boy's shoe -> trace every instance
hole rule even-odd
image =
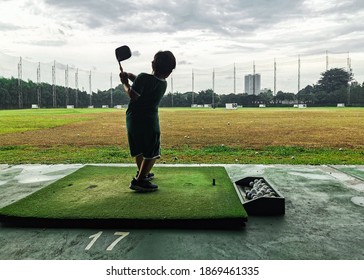
[[[150,173],[145,177],[145,181],[146,180],[150,181],[154,179],[154,173]],[[138,177],[139,171],[137,171],[136,177]]]
[[[136,180],[134,177],[130,184],[129,188],[136,191],[141,192],[152,192],[157,190],[158,188],[158,186],[145,179],[143,180]]]

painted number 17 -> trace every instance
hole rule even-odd
[[[115,236],[119,236],[116,240],[109,245],[106,250],[109,251],[113,250],[113,249],[118,243],[119,242],[124,238],[129,235],[129,232],[115,232],[114,234]],[[103,232],[101,231],[93,235],[89,236],[89,239],[92,239],[85,249],[86,251],[90,250],[90,248],[94,245],[97,240],[102,234]]]

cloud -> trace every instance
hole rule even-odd
[[[181,46],[196,41],[216,44],[220,46],[215,52],[224,52],[226,47],[216,42],[223,41],[230,43],[229,49],[233,51],[254,52],[269,50],[278,52],[285,48],[294,49],[301,53],[310,53],[310,49],[331,48],[338,50],[349,43],[345,40],[337,40],[338,36],[344,38],[350,33],[361,36],[364,25],[359,19],[363,17],[364,1],[358,0],[339,1],[315,0],[260,0],[250,1],[228,0],[202,0],[198,1],[188,0],[175,0],[171,1],[157,0],[117,0],[113,1],[101,0],[44,0],[44,3],[61,17],[66,18],[70,29],[73,24],[80,24],[91,30],[100,30],[109,36],[124,35],[157,34],[174,35],[184,33],[183,37],[174,36],[174,40]],[[359,45],[354,42],[355,48]]]
[[[24,42],[22,43],[27,44],[39,46],[47,46],[56,47],[63,46],[67,44],[67,41],[63,40],[41,40],[37,41]]]
[[[250,1],[239,1],[235,0],[227,1],[209,0],[194,1],[190,0],[168,1],[157,0],[153,1],[143,0],[137,1],[123,0],[115,1],[93,0],[89,1],[83,0],[79,1],[67,0],[44,0],[49,5],[66,11],[65,15],[71,16],[75,16],[80,23],[84,24],[90,28],[98,28],[104,26],[112,27],[113,31],[118,31],[123,33],[138,32],[161,32],[172,33],[185,30],[209,30],[215,33],[235,35],[233,34],[249,33],[257,29],[269,26],[289,17],[295,17],[299,15],[304,0],[294,1],[287,0],[273,1],[260,0]]]
[[[9,1],[1,0],[0,11],[6,11],[0,20],[0,30],[2,43],[6,48],[23,52],[28,51],[30,56],[49,59],[56,55],[56,60],[88,67],[91,61],[105,72],[114,71],[110,66],[115,64],[113,50],[120,44],[128,44],[133,51],[133,58],[127,62],[137,71],[144,71],[146,62],[150,60],[156,51],[170,49],[176,54],[179,68],[174,74],[185,73],[190,76],[191,69],[210,69],[235,63],[261,60],[271,64],[275,57],[279,60],[282,56],[296,59],[298,53],[302,56],[324,54],[327,49],[331,53],[361,53],[364,42],[364,1],[360,0],[228,0],[112,0],[13,0]]]
[[[178,65],[191,65],[191,63],[185,60],[182,60],[178,62]]]
[[[276,0],[270,1],[264,0],[246,1],[228,0],[230,1],[206,0],[195,1],[189,0],[171,1],[153,0],[142,0],[138,1],[122,0],[115,1],[95,0],[88,1],[84,0],[77,1],[69,0],[45,0],[45,3],[60,10],[64,15],[91,29],[105,28],[105,31],[114,34],[162,33],[173,34],[183,31],[204,31],[222,38],[253,37],[260,33],[284,24],[287,30],[295,31],[290,22],[309,23],[318,19],[324,22],[335,22],[342,21],[340,28],[325,33],[322,26],[317,25],[315,30],[321,30],[328,37],[339,36],[349,30],[362,30],[364,26],[356,20],[352,20],[364,6],[363,1],[356,0],[348,1],[304,0],[293,1],[289,0]],[[298,35],[292,37],[299,42],[301,41]],[[309,34],[320,39],[323,35]],[[277,38],[277,40],[283,40],[286,38]]]
[[[138,51],[132,51],[132,56],[137,57],[138,57],[142,54]]]
[[[21,29],[21,27],[17,25],[9,23],[1,22],[0,23],[0,31],[12,31]]]

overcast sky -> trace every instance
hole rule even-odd
[[[361,65],[364,61],[364,0],[244,0],[179,0],[173,1],[146,0],[0,0],[0,52],[17,57],[22,56],[24,60],[46,62],[55,61],[99,73],[117,72],[118,68],[114,55],[115,48],[124,44],[129,45],[133,52],[133,57],[124,63],[125,70],[132,72],[150,72],[150,62],[155,52],[169,49],[175,54],[178,64],[173,76],[174,90],[182,92],[192,89],[192,69],[195,69],[195,91],[202,89],[212,88],[212,68],[216,71],[215,85],[220,93],[233,92],[234,62],[236,66],[237,92],[243,92],[243,75],[253,71],[253,60],[256,64],[256,72],[262,74],[262,87],[273,88],[273,62],[275,57],[277,62],[277,87],[282,90],[297,91],[297,56],[301,56],[301,87],[317,81],[320,73],[325,70],[325,52],[328,50],[330,66],[335,66],[346,67],[347,52],[350,52],[354,75],[362,83],[364,78],[364,69]]]

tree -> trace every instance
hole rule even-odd
[[[306,103],[315,103],[316,100],[315,99],[314,92],[315,94],[315,89],[313,86],[309,85],[306,86],[306,87],[300,90],[297,94],[297,100],[298,98],[299,102]]]
[[[259,101],[263,103],[264,104],[269,104],[273,99],[273,95],[271,90],[267,90],[269,91],[261,92],[258,97]]]
[[[195,103],[198,104],[212,104],[212,98],[213,94],[216,94],[211,90],[213,89],[206,89],[208,90],[201,91],[199,92],[197,97],[195,99]],[[216,97],[216,95],[213,96]]]
[[[341,68],[333,68],[331,69],[326,71],[321,74],[322,76],[318,82],[317,87],[318,91],[320,91],[325,92],[329,94],[338,90],[340,90],[344,88],[347,88],[348,84],[352,79],[352,74],[348,72]]]
[[[278,91],[275,97],[275,101],[278,103],[285,103],[283,102],[292,103],[295,99],[296,101],[295,95],[293,93],[289,93],[280,91]]]

